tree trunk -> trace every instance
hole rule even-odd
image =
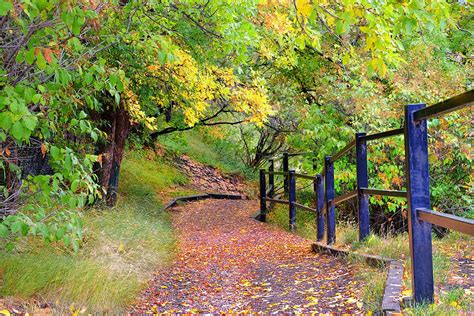
[[[118,187],[120,168],[125,147],[126,140],[131,127],[129,113],[121,106],[105,114],[110,125],[107,132],[108,136],[107,142],[104,149],[103,154],[100,182],[101,186],[105,189],[106,195],[105,197],[107,206],[115,206],[117,201]]]

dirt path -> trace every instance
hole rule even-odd
[[[157,272],[148,289],[142,293],[141,300],[130,309],[131,313],[158,312],[235,312],[284,312],[289,313],[326,312],[360,313],[362,305],[358,297],[360,287],[344,261],[329,256],[313,253],[310,249],[310,241],[272,226],[255,221],[250,217],[258,207],[256,201],[244,201],[209,200],[183,205],[173,209],[173,222],[179,238],[175,263],[166,269]]]

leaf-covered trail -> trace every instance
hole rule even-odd
[[[288,232],[256,221],[250,217],[259,208],[255,201],[209,200],[182,205],[173,209],[173,223],[179,235],[176,259],[172,266],[157,272],[148,289],[144,291],[140,300],[131,309],[131,313],[156,312],[278,312],[339,312],[358,313],[362,311],[358,293],[360,287],[349,269],[349,265],[340,259],[324,255],[313,253],[310,248],[311,242]]]

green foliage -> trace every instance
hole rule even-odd
[[[237,174],[241,174],[251,179],[255,179],[255,172],[239,160],[234,144],[222,137],[218,134],[216,135],[209,133],[209,129],[202,129],[185,132],[178,134],[173,134],[161,136],[157,140],[159,144],[172,154],[176,155],[180,155],[184,154],[188,156],[192,159],[207,165],[217,168],[226,173]]]
[[[79,251],[74,253],[56,243],[51,243],[46,246],[34,237],[15,241],[12,251],[0,250],[0,269],[2,273],[0,281],[0,295],[27,298],[40,296],[47,300],[58,303],[53,309],[58,313],[67,313],[71,304],[81,310],[84,306],[89,313],[121,313],[136,296],[156,268],[166,266],[171,258],[174,247],[174,239],[168,215],[162,211],[162,191],[173,185],[186,183],[186,178],[176,169],[150,152],[144,151],[129,151],[124,164],[121,186],[122,192],[117,208],[107,210],[88,210],[83,218],[83,232],[85,242]],[[143,173],[142,168],[149,172]]]

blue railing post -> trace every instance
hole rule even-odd
[[[260,169],[259,173],[260,187],[260,212],[258,220],[265,223],[266,219],[267,208],[266,205],[266,182],[265,171],[264,169]]]
[[[326,210],[327,232],[327,244],[333,244],[336,239],[336,228],[335,207],[334,200],[335,196],[334,179],[334,164],[331,160],[331,156],[325,156],[325,192]]]
[[[366,135],[366,133],[356,133],[355,137],[356,149],[356,168],[357,178],[358,200],[358,212],[359,234],[359,240],[361,241],[369,235],[370,231],[369,206],[368,195],[361,193],[361,188],[368,188],[368,179],[367,156],[367,150],[366,141],[362,137]]]
[[[289,171],[289,157],[288,152],[284,152],[283,155],[282,166],[283,170],[282,171],[286,173]],[[285,195],[288,194],[288,175],[285,174],[283,177],[284,177],[284,193]]]
[[[274,174],[270,173],[268,179],[269,177],[269,188],[268,197],[272,198],[274,195],[275,188],[274,187]],[[270,172],[274,172],[274,160],[272,159],[270,160],[269,161],[269,167],[268,171]]]
[[[314,181],[314,189],[316,196],[316,209],[317,217],[316,215],[317,237],[317,241],[322,241],[324,237],[324,231],[325,227],[323,209],[324,211],[324,187],[323,178],[319,173]]]
[[[417,208],[430,208],[430,189],[428,155],[427,124],[426,120],[415,121],[413,117],[414,112],[427,106],[423,104],[412,104],[405,107],[405,144],[407,189],[409,236],[410,241],[412,285],[415,301],[418,302],[433,302],[434,287],[433,274],[432,247],[431,224],[418,219]]]
[[[290,169],[288,178],[289,182],[289,227],[290,231],[295,231],[296,229],[296,205],[294,204],[296,201],[296,182],[295,171]]]

